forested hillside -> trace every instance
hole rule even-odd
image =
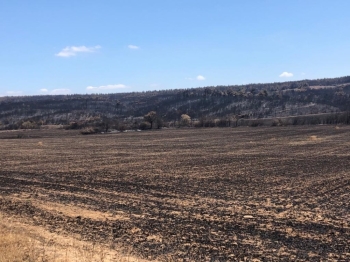
[[[116,127],[122,125],[126,128],[139,128],[148,112],[152,111],[156,112],[156,127],[180,123],[182,115],[187,115],[199,125],[205,125],[205,121],[233,121],[239,119],[255,119],[276,118],[294,116],[303,116],[313,114],[350,112],[350,76],[336,78],[262,84],[255,84],[228,86],[211,86],[200,88],[124,93],[109,94],[40,96],[0,97],[0,129],[34,128],[43,125],[53,124],[72,125],[76,127],[84,127],[88,125],[103,126],[108,130],[112,126]],[[143,123],[145,128],[150,128]]]

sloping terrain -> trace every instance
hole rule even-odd
[[[346,261],[350,260],[350,160],[350,127],[318,126],[293,127],[202,129],[167,130],[83,136],[74,131],[50,130],[26,131],[26,138],[17,139],[16,132],[0,132],[0,211],[21,220],[25,224],[42,227],[55,234],[112,246],[122,246],[133,254],[143,258],[165,261],[173,260],[214,261],[237,261],[257,259],[263,261],[318,261],[323,260]]]
[[[35,126],[53,124],[68,124],[76,122],[84,126],[88,124],[106,124],[106,120],[111,126],[124,121],[131,128],[138,124],[140,119],[150,111],[156,111],[159,118],[168,123],[178,121],[182,114],[187,114],[193,119],[233,119],[239,117],[250,119],[283,117],[327,113],[346,112],[350,111],[350,76],[330,79],[305,80],[289,82],[223,86],[214,86],[199,88],[153,91],[126,93],[81,95],[36,96],[20,97],[0,97],[0,129],[32,128]],[[31,122],[23,125],[27,121]]]

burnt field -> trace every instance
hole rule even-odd
[[[151,260],[170,261],[272,261],[350,261],[350,127],[318,126],[244,128],[167,130],[83,136],[74,131],[48,130],[9,132],[0,132],[0,212],[19,218],[29,225],[38,225],[59,235],[67,235],[84,240],[103,243],[109,246],[123,246],[137,256]]]

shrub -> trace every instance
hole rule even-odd
[[[88,127],[83,129],[79,132],[83,135],[85,135],[94,134],[98,132],[98,129],[92,127]]]
[[[70,122],[70,124],[66,126],[65,127],[66,130],[73,129],[73,130],[80,129],[83,127],[83,124],[76,122]]]
[[[213,120],[203,120],[203,126],[206,127],[215,127],[215,121]]]
[[[16,138],[20,139],[25,137],[24,136],[23,134],[22,134],[17,134]]]
[[[262,120],[252,120],[248,122],[248,126],[253,127],[263,126],[267,124],[269,122]]]
[[[34,122],[28,121],[26,121],[22,123],[21,126],[22,129],[36,129],[40,127]]]
[[[220,119],[216,121],[217,128],[218,127],[226,127],[230,126],[230,121],[226,119]]]
[[[181,117],[181,126],[190,126],[191,121],[191,117],[190,116],[186,114],[182,114]]]
[[[150,123],[151,128],[152,130],[154,122],[156,122],[156,121],[158,117],[156,112],[154,111],[150,111],[149,113],[144,116],[144,120]]]
[[[121,132],[125,132],[123,131],[127,130],[127,126],[124,124],[120,124],[118,128],[118,130]]]
[[[140,122],[139,129],[143,130],[150,129],[151,128],[151,124],[148,122],[142,122],[141,124]]]
[[[279,124],[280,123],[276,120],[273,120],[271,124],[271,126],[278,126]]]
[[[193,124],[195,128],[198,128],[203,126],[201,122],[199,121],[195,121]]]

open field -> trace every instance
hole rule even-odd
[[[292,127],[201,129],[166,130],[83,136],[74,131],[50,130],[0,132],[0,212],[27,227],[39,227],[60,238],[69,237],[77,240],[101,244],[110,249],[117,249],[140,258],[165,261],[350,261],[350,126],[298,126]]]

